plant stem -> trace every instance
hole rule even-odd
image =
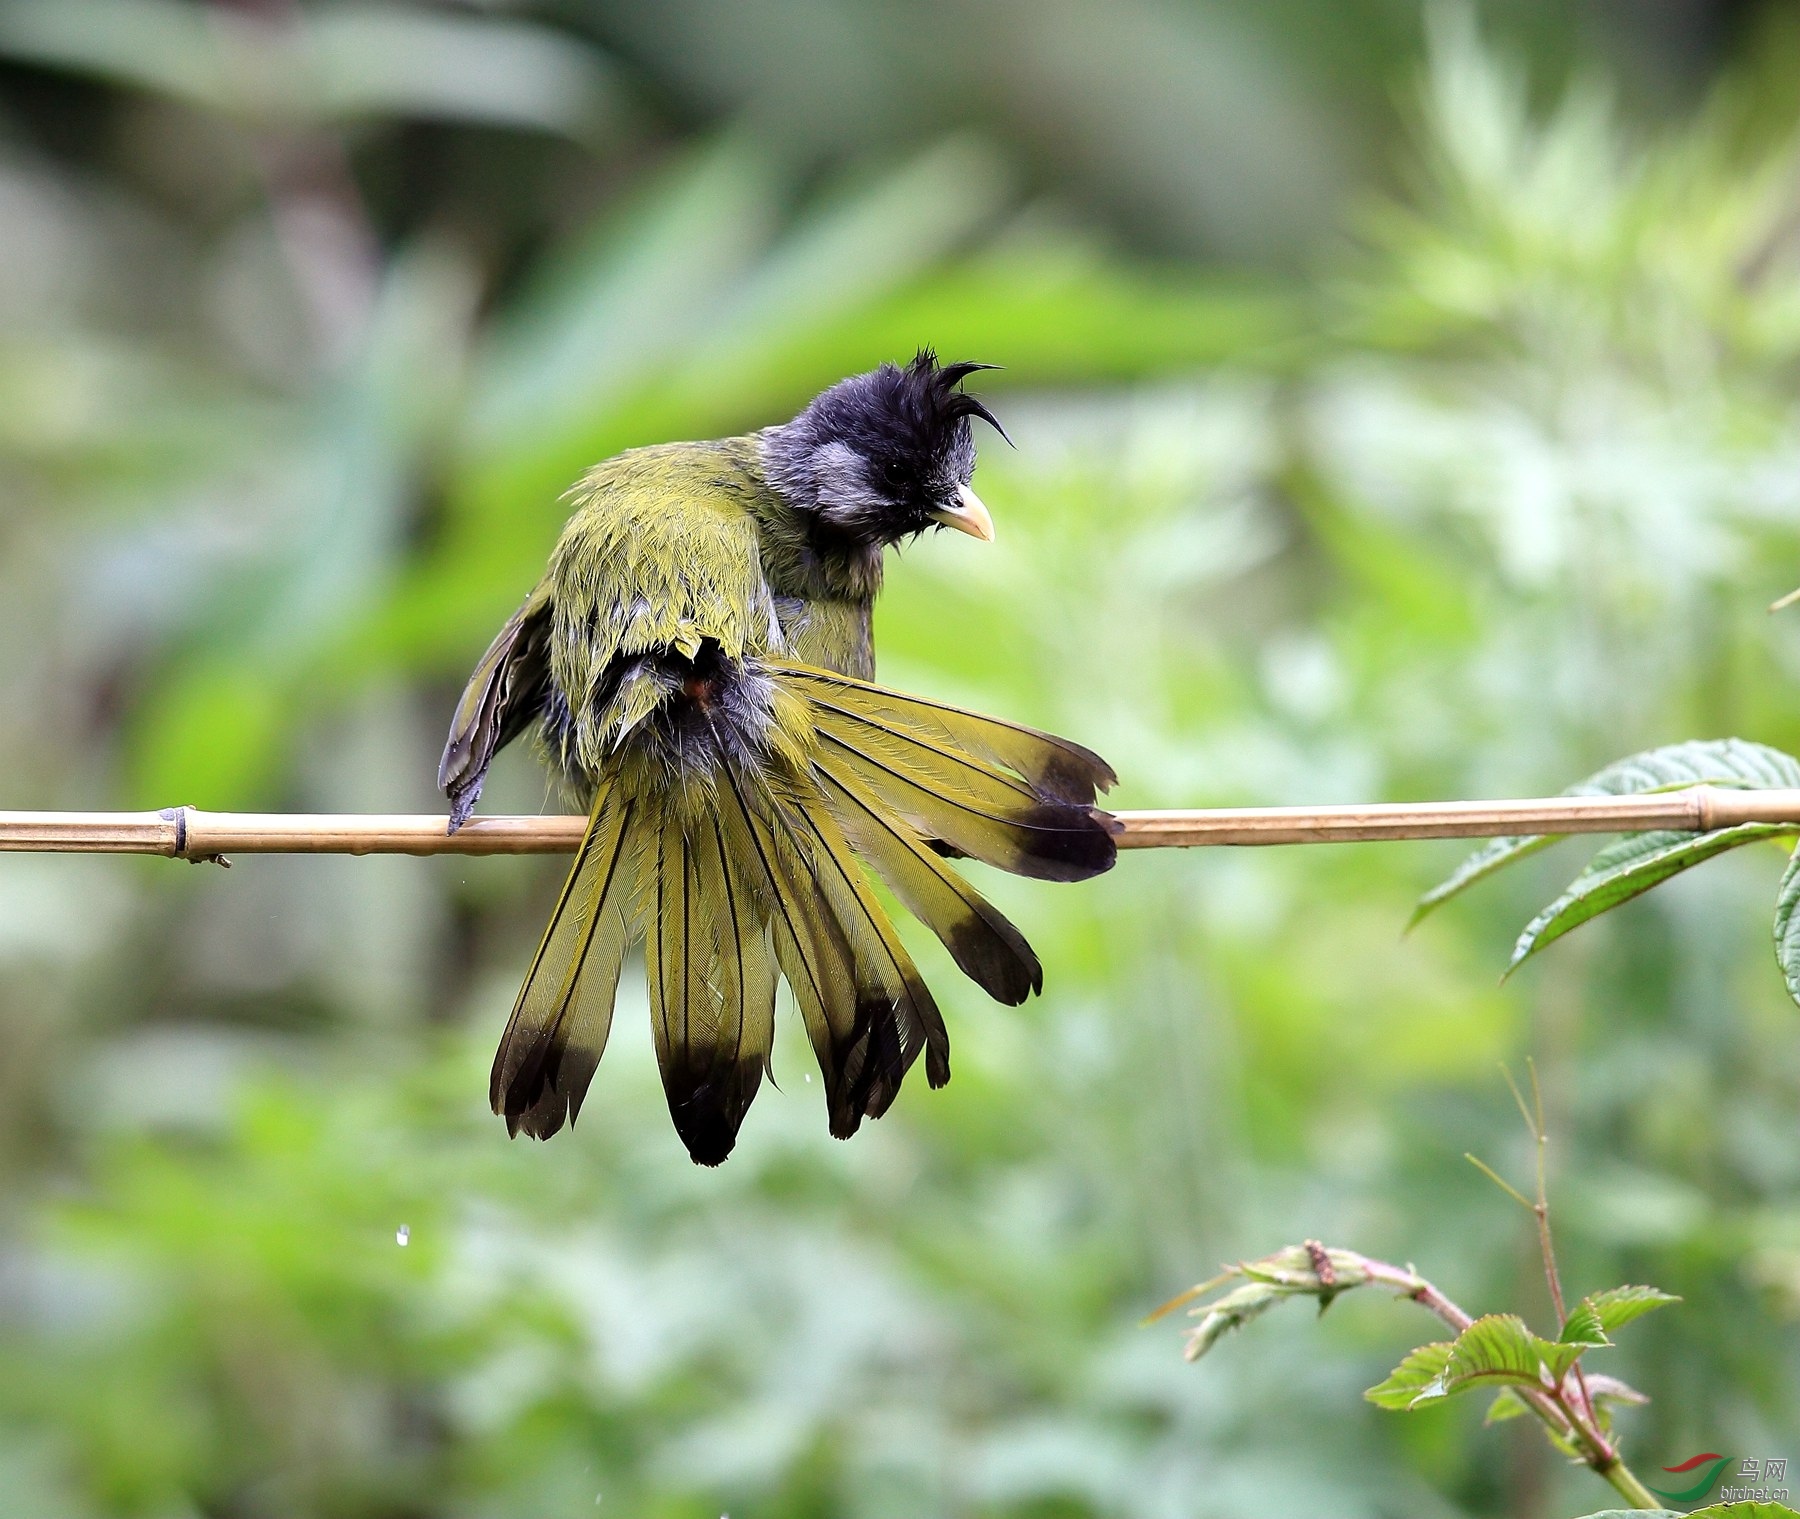
[[[1364,1257],[1363,1264],[1371,1281],[1390,1288],[1426,1308],[1459,1333],[1473,1324],[1473,1318],[1428,1281],[1409,1267],[1405,1268]]]
[[[1529,1111],[1509,1072],[1506,1077],[1536,1143],[1536,1192],[1532,1210],[1535,1216],[1546,1280],[1559,1325],[1567,1321],[1567,1309],[1555,1253],[1547,1188],[1547,1159],[1549,1136],[1544,1116],[1543,1092],[1535,1060],[1528,1057],[1527,1066],[1531,1078],[1532,1105]],[[1570,1410],[1572,1418],[1600,1460],[1617,1460],[1617,1453],[1600,1432],[1591,1394],[1579,1359],[1571,1369],[1577,1392],[1577,1406]]]
[[[1611,1465],[1593,1467],[1634,1509],[1661,1510],[1665,1505],[1647,1490],[1622,1459],[1615,1456]]]
[[[1386,1286],[1428,1309],[1459,1334],[1473,1323],[1473,1317],[1413,1269],[1397,1267],[1389,1263],[1363,1258],[1362,1265],[1371,1281]],[[1545,1425],[1561,1438],[1589,1444],[1593,1437],[1561,1401],[1548,1393],[1519,1388],[1518,1396]],[[1605,1459],[1617,1463],[1617,1454],[1604,1446],[1594,1460]]]
[[[1555,1393],[1518,1388],[1518,1396],[1552,1433],[1583,1450],[1585,1463],[1635,1508],[1656,1509],[1662,1505],[1641,1483],[1595,1424],[1591,1397],[1582,1378],[1573,1388],[1566,1383]],[[1382,1285],[1426,1308],[1459,1334],[1474,1322],[1471,1316],[1413,1269],[1364,1257],[1360,1263],[1370,1282]],[[1552,1283],[1558,1285],[1553,1259],[1546,1256]]]
[[[1317,1296],[1322,1309],[1341,1293],[1365,1285],[1376,1286],[1421,1305],[1459,1337],[1477,1321],[1410,1265],[1402,1266],[1308,1240],[1254,1262],[1240,1262],[1160,1307],[1153,1318],[1200,1299],[1240,1277],[1248,1284],[1191,1311],[1203,1321],[1190,1336],[1189,1360],[1204,1354],[1218,1338],[1289,1295]],[[1553,1386],[1543,1379],[1512,1386],[1512,1393],[1544,1426],[1556,1444],[1600,1476],[1633,1508],[1656,1509],[1659,1503],[1626,1465],[1595,1412],[1593,1395],[1574,1367]],[[1540,1120],[1532,1128],[1541,1145],[1537,1204],[1515,1192],[1520,1202],[1539,1216],[1545,1248],[1545,1265],[1559,1314],[1565,1317],[1559,1276],[1549,1245],[1549,1226],[1542,1152],[1544,1129]],[[1606,1379],[1615,1397],[1630,1391]],[[1524,1098],[1515,1085],[1514,1091],[1530,1122]]]

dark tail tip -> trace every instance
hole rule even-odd
[[[760,1083],[764,1067],[760,1057],[727,1063],[722,1069],[691,1070],[675,1066],[664,1071],[665,1091],[674,1125],[694,1163],[708,1167],[720,1165],[733,1151],[741,1125]]]
[[[947,1042],[940,1046],[935,1043],[928,1045],[926,1053],[926,1068],[928,1084],[931,1089],[936,1090],[946,1085],[950,1079],[950,1070],[948,1046]]]
[[[1040,879],[1066,882],[1084,880],[1108,871],[1116,863],[1118,823],[1111,815],[1090,806],[1046,801],[1027,810],[1021,818],[1031,842],[1020,873]]]
[[[971,917],[948,925],[946,944],[959,967],[997,1002],[1015,1007],[1042,988],[1042,966],[1032,948],[997,912],[985,921]],[[1000,932],[998,925],[1004,925],[1005,933]]]
[[[1097,794],[1110,790],[1117,782],[1117,775],[1109,764],[1097,754],[1067,740],[1057,740],[1054,748],[1049,750],[1042,764],[1030,778],[1034,787],[1051,799],[1077,804],[1093,804]]]
[[[677,1128],[694,1164],[715,1168],[726,1160],[735,1146],[736,1133],[723,1125],[698,1126],[677,1124]]]
[[[548,1140],[558,1133],[571,1118],[571,1106],[567,1095],[550,1081],[539,1079],[532,1087],[516,1081],[496,1110],[504,1115],[511,1138],[522,1132],[533,1139]]]

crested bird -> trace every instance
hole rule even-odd
[[[873,684],[872,610],[887,548],[939,527],[991,541],[993,520],[973,489],[973,418],[1005,431],[963,381],[986,364],[939,364],[930,351],[833,384],[791,420],[742,437],[637,448],[594,466],[568,493],[573,509],[541,581],[482,656],[457,707],[439,771],[453,833],[470,816],[495,753],[535,724],[550,761],[589,813],[585,836],[509,1018],[492,1070],[490,1100],[511,1131],[545,1139],[575,1120],[608,1038],[617,983],[630,946],[643,942],[655,1046],[673,1124],[695,1162],[715,1166],[728,1155],[771,1058],[777,977],[788,981],[822,1072],[831,1134],[844,1139],[887,1110],[921,1052],[932,1088],[949,1080],[949,1042],[941,1013],[869,882],[869,871],[942,940],[959,968],[999,1002],[1016,1005],[1043,986],[1041,964],[1019,931],[945,861],[964,856],[1040,880],[1084,880],[1114,864],[1116,823],[1093,804],[1116,776],[1098,755],[1062,738]]]

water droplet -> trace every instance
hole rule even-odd
[[[402,1224],[396,1229],[395,1238],[397,1246],[405,1247],[409,1244],[410,1236],[410,1225]]]
[[[811,1084],[812,1080],[812,1077],[810,1073],[805,1073],[804,1079],[807,1084]]]

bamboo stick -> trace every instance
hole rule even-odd
[[[1135,811],[1117,812],[1120,848],[1243,846],[1662,830],[1702,832],[1752,822],[1800,828],[1800,790],[1747,790],[1700,786],[1678,791],[1642,795],[1292,807]],[[157,812],[0,812],[0,852],[60,852],[145,854],[198,861],[252,853],[474,855],[572,852],[586,825],[581,816],[477,816],[451,836],[441,815],[223,813],[178,806]]]

